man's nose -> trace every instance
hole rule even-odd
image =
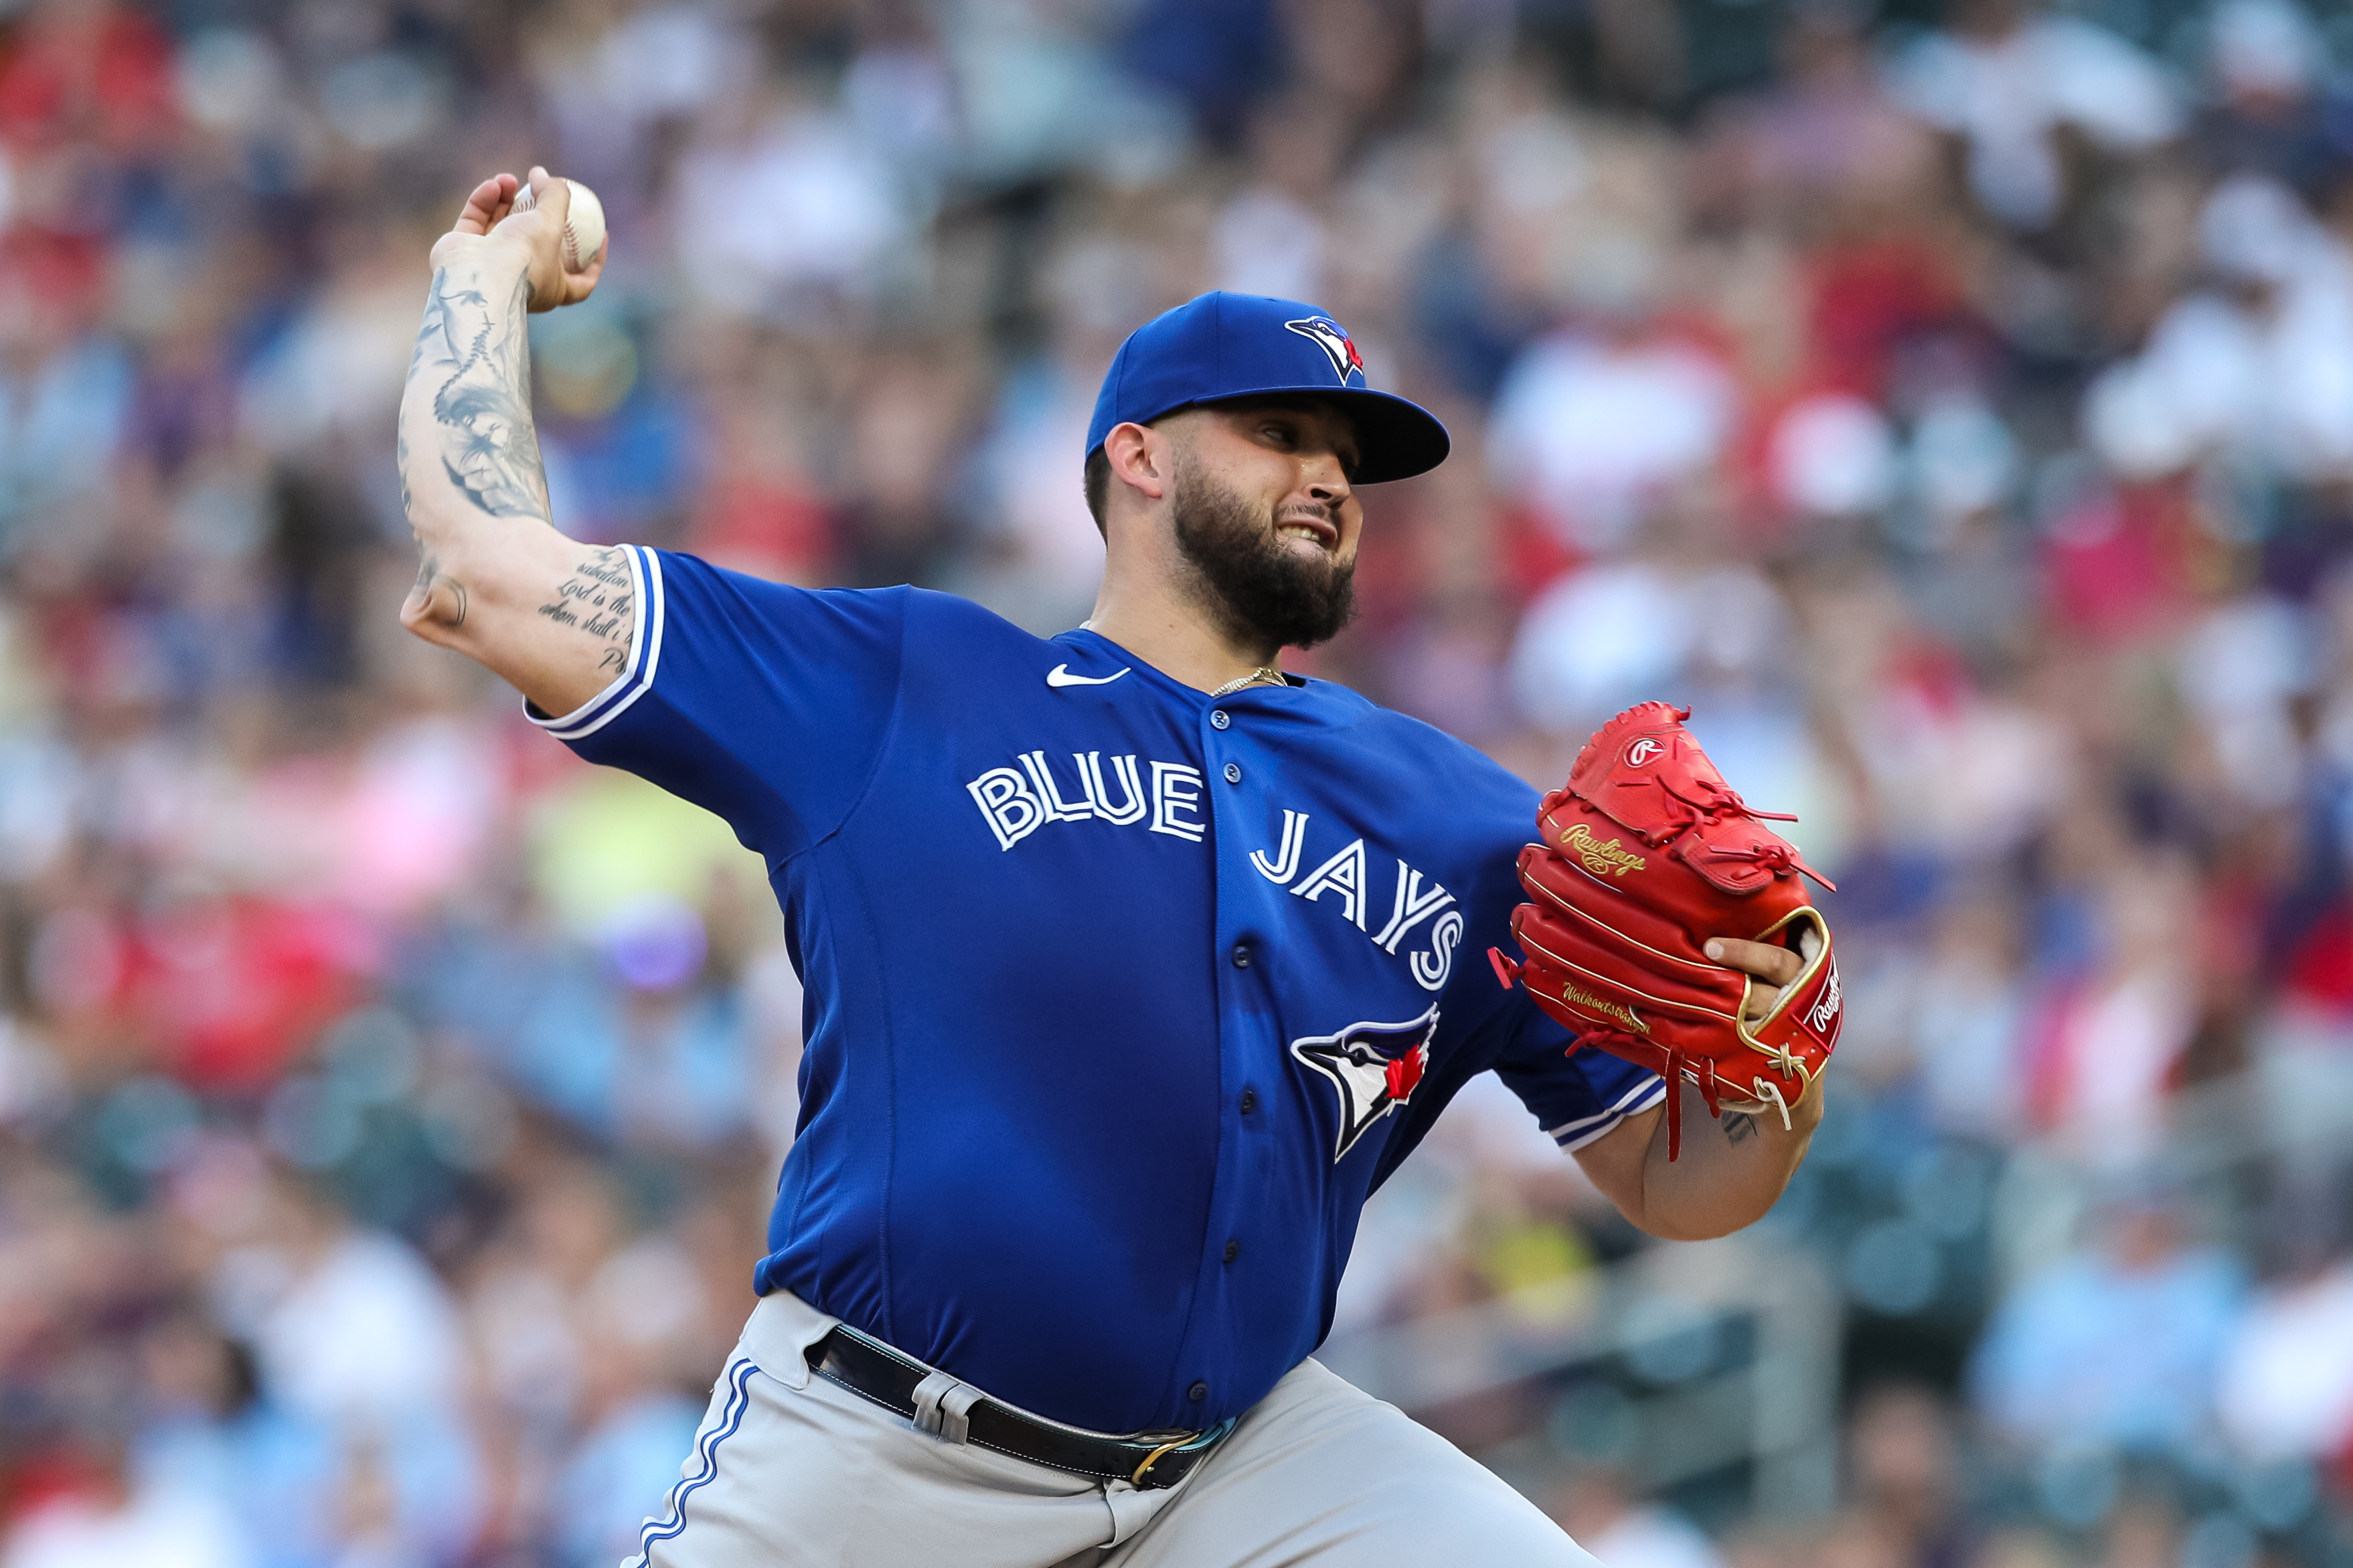
[[[1310,459],[1304,478],[1307,492],[1319,501],[1329,506],[1338,506],[1353,492],[1336,457],[1320,456]]]

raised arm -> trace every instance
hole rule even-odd
[[[1778,1198],[1802,1160],[1823,1111],[1820,1081],[1789,1109],[1789,1126],[1785,1129],[1778,1115],[1746,1116],[1729,1111],[1713,1123],[1696,1088],[1685,1083],[1670,1087],[1684,1094],[1682,1157],[1670,1161],[1662,1106],[1628,1119],[1608,1135],[1578,1151],[1576,1156],[1588,1175],[1636,1227],[1673,1241],[1706,1239],[1742,1228],[1762,1216]],[[1771,991],[1795,981],[1801,966],[1799,955],[1781,946],[1722,938],[1720,961],[1755,975],[1764,986],[1751,985],[1752,1009],[1761,1014]]]
[[[421,550],[420,574],[402,609],[403,624],[424,639],[465,653],[507,680],[546,713],[563,715],[590,700],[622,671],[637,616],[622,552],[575,542],[554,526],[531,408],[527,315],[587,299],[602,271],[602,253],[585,273],[566,274],[557,253],[570,188],[534,167],[535,210],[512,210],[520,182],[504,173],[480,184],[432,253],[434,276],[398,418],[398,458],[406,511]]]

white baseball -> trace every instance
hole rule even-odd
[[[562,261],[567,272],[583,272],[596,258],[607,237],[607,226],[600,201],[586,185],[566,179],[570,193],[570,207],[562,237]],[[536,205],[536,195],[527,184],[519,190],[512,207],[515,212],[532,211]]]

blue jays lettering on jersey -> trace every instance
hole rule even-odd
[[[909,589],[808,592],[736,575],[685,556],[629,548],[641,612],[627,669],[575,714],[536,719],[589,759],[627,768],[721,815],[766,862],[807,994],[800,1133],[786,1160],[757,1287],[784,1289],[1014,1405],[1098,1431],[1202,1427],[1249,1407],[1322,1339],[1364,1199],[1471,1074],[1493,1068],[1565,1145],[1591,1140],[1660,1097],[1656,1079],[1605,1053],[1564,1054],[1567,1037],[1517,994],[1500,991],[1479,954],[1505,933],[1535,793],[1464,745],[1327,682],[1254,687],[1213,700],[1085,630],[1044,641],[961,599]]]

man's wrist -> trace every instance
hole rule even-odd
[[[533,259],[528,244],[516,239],[490,236],[472,237],[472,243],[447,251],[436,257],[437,271],[480,290],[488,301],[503,304],[518,281],[528,276]]]
[[[1801,1136],[1809,1134],[1820,1125],[1824,1111],[1822,1082],[1826,1074],[1817,1073],[1799,1098],[1789,1105],[1789,1132]]]
[[[1800,1096],[1787,1100],[1784,1108],[1775,1106],[1769,1099],[1756,1111],[1725,1110],[1723,1116],[1727,1122],[1736,1114],[1748,1119],[1769,1140],[1793,1141],[1802,1143],[1817,1130],[1823,1117],[1819,1076]],[[1733,1142],[1742,1142],[1748,1135],[1745,1133]]]

